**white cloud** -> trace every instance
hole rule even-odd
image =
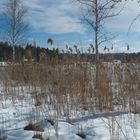
[[[119,15],[111,20],[106,24],[107,30],[108,30],[116,32],[128,32],[128,30],[132,22],[137,15],[140,14],[140,4],[138,3],[136,2],[138,1],[127,1],[121,4],[123,4],[125,3],[124,9],[123,10],[120,15]],[[138,20],[136,20],[133,25],[131,29],[131,32],[140,32],[140,21]]]
[[[27,6],[29,14],[28,19],[29,17],[29,21],[34,30],[40,32],[45,32],[53,34],[59,34],[72,33],[76,33],[83,34],[85,31],[85,27],[81,24],[79,19],[78,18],[79,12],[76,6],[70,3],[69,4],[69,0],[31,0],[24,0],[23,3]],[[2,4],[5,3],[5,0],[1,0],[0,3],[0,9],[3,9],[2,8]],[[0,10],[1,13],[2,10]]]
[[[72,5],[73,4],[68,4],[66,0],[56,0],[55,2],[50,0],[46,1],[46,0],[37,1],[39,0],[31,0],[29,1],[28,1],[23,2],[28,6],[30,15],[30,19],[32,27],[38,31],[43,32],[45,32],[53,34],[57,34],[72,33],[79,33],[81,34],[85,32],[85,28],[84,27],[80,22],[77,15],[79,14],[77,8]]]
[[[81,24],[79,19],[80,13],[80,11],[78,5],[70,3],[70,0],[23,0],[24,4],[28,7],[29,13],[29,20],[34,30],[40,32],[44,32],[54,34],[74,33],[84,34],[86,30],[86,28]],[[139,4],[135,1],[126,1],[127,4],[126,4],[125,8],[121,14],[113,19],[107,22],[106,26],[107,30],[108,31],[121,33],[122,32],[127,32],[131,22],[139,13],[140,15],[140,4]],[[139,20],[137,20],[133,26],[132,31],[140,32]],[[2,5],[1,3],[5,1],[6,0],[1,0],[0,2],[0,12],[1,10]]]

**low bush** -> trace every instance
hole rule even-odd
[[[83,132],[78,133],[76,134],[83,139],[87,138],[86,137],[86,134]]]
[[[44,132],[44,128],[43,128],[39,125],[31,123],[28,124],[28,125],[24,127],[24,130],[33,131],[37,131]]]

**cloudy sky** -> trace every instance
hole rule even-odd
[[[53,38],[55,45],[60,47],[62,48],[64,44],[68,44],[72,45],[76,43],[77,44],[79,44],[83,49],[88,46],[87,45],[93,41],[93,34],[92,30],[82,23],[81,24],[80,16],[81,12],[79,6],[79,5],[69,2],[73,0],[23,0],[24,4],[28,7],[28,18],[30,23],[31,29],[30,37],[28,39],[31,43],[34,39],[40,46],[45,47],[47,47],[47,40],[49,37]],[[130,44],[130,50],[131,52],[136,51],[140,51],[140,20],[137,20],[133,25],[130,32],[128,34],[128,29],[131,23],[135,17],[139,14],[140,14],[140,5],[136,1],[138,0],[128,0],[127,4],[125,4],[125,7],[121,14],[117,17],[113,19],[106,22],[105,26],[107,31],[112,32],[112,34],[117,37],[115,38],[108,43],[108,45],[114,44],[114,50],[115,52],[126,51],[126,44]],[[1,2],[0,3],[2,3],[6,0],[0,0]],[[0,9],[2,9],[2,4],[0,4]],[[100,49],[102,50],[104,46]]]

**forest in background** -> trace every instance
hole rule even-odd
[[[47,48],[43,48],[39,46],[36,47],[32,44],[26,44],[25,48],[20,45],[17,45],[15,51],[16,49],[16,62],[22,62],[25,60],[29,61],[38,62],[42,61],[47,63],[47,59],[51,59],[56,58],[60,60],[65,59],[65,57],[69,55],[70,54],[73,61],[76,61],[77,54],[73,53],[71,53],[68,51],[61,53],[58,48],[53,48],[51,49]],[[107,52],[109,53],[100,53],[100,61],[105,62],[110,62],[116,60],[121,60],[121,62],[133,62],[135,61],[140,62],[140,52],[134,53],[111,53]],[[0,61],[11,62],[12,60],[13,49],[11,45],[8,44],[8,42],[0,42]],[[93,53],[80,53],[81,60],[84,61],[91,62],[95,62],[95,54]]]

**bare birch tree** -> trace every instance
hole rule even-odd
[[[82,11],[83,21],[90,25],[94,32],[95,36],[94,40],[95,44],[94,44],[96,56],[96,62],[98,62],[99,58],[99,46],[104,42],[109,40],[110,38],[107,37],[107,33],[105,32],[104,31],[104,25],[105,23],[108,19],[116,16],[119,15],[122,9],[121,7],[120,9],[120,4],[121,0],[74,0],[80,3],[82,7]],[[118,8],[119,6],[119,10]]]
[[[98,88],[100,84],[99,75],[100,77],[100,68],[98,64],[99,60],[99,47],[102,43],[107,41],[112,38],[115,38],[113,37],[108,37],[108,33],[106,32],[105,31],[105,24],[107,21],[109,19],[119,15],[122,10],[123,7],[121,5],[121,0],[73,0],[79,3],[82,9],[82,15],[83,19],[81,19],[92,28],[94,33],[94,45],[96,57],[96,82],[95,87],[97,90],[98,92]]]
[[[13,48],[13,58],[14,62],[16,58],[15,46],[19,43],[20,43],[25,39],[26,33],[28,26],[28,25],[25,19],[26,19],[27,14],[27,10],[25,6],[24,7],[21,0],[8,0],[4,5],[4,9],[2,14],[3,26],[4,33],[6,34],[6,38],[9,42]]]

